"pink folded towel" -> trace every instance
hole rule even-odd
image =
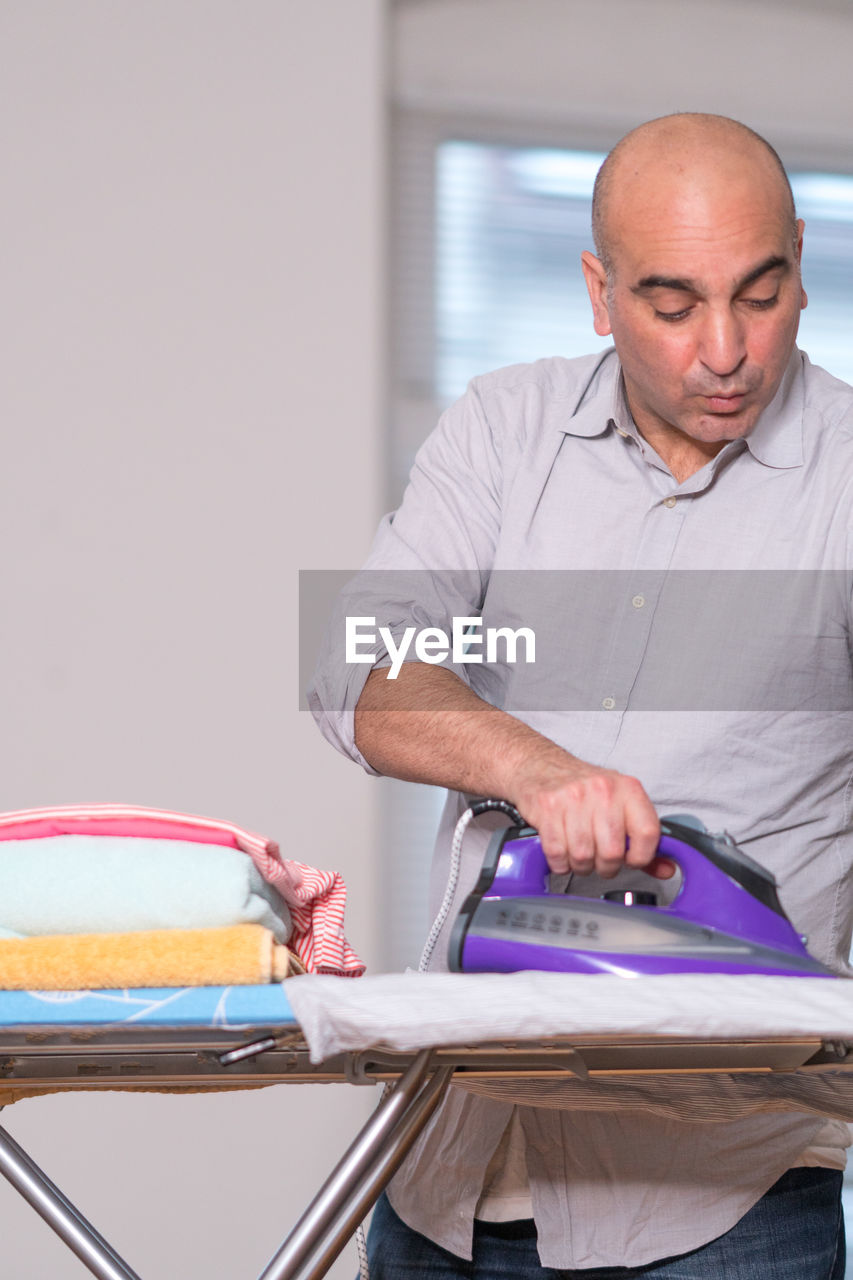
[[[277,889],[291,910],[294,930],[289,944],[309,973],[360,976],[365,967],[347,941],[343,931],[346,890],[341,875],[282,858],[276,842],[232,824],[203,817],[157,809],[106,804],[36,808],[0,814],[0,840],[24,840],[70,834],[103,835],[191,841],[235,847],[249,855],[262,876]]]

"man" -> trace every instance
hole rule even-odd
[[[407,662],[392,682],[383,666],[335,673],[327,661],[312,696],[324,733],[372,771],[448,787],[452,793],[439,836],[439,860],[467,795],[502,795],[538,829],[552,872],[611,878],[625,866],[666,878],[671,869],[655,860],[660,812],[694,809],[713,829],[726,828],[778,877],[783,900],[818,957],[842,972],[850,942],[853,839],[845,792],[850,774],[849,596],[820,587],[813,618],[767,649],[719,627],[698,668],[690,668],[692,644],[675,643],[664,578],[683,571],[711,593],[719,569],[735,584],[784,570],[786,582],[848,569],[853,485],[853,391],[810,365],[794,346],[804,298],[800,278],[802,234],[782,165],[768,144],[741,124],[715,116],[679,115],[650,122],[629,134],[608,157],[596,183],[593,223],[597,254],[582,255],[597,334],[612,334],[616,354],[518,367],[477,379],[423,448],[399,513],[380,527],[370,568],[433,571],[422,609],[397,601],[392,617],[512,616],[517,573],[605,570],[619,608],[582,654],[570,653],[575,625],[563,626],[564,592],[531,606],[558,616],[570,659],[549,668],[550,701],[506,667]],[[642,1113],[582,1114],[506,1106],[452,1093],[378,1206],[371,1241],[374,1280],[402,1275],[652,1277],[669,1280],[720,1275],[745,1280],[841,1280],[845,1268],[839,1196],[845,1127],[801,1114],[759,1115],[692,1126]],[[459,896],[470,886],[484,844],[474,841]],[[447,599],[435,601],[435,572],[444,570]]]

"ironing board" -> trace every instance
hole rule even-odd
[[[262,1273],[259,1280],[313,1280],[323,1276],[389,1180],[453,1080],[471,1087],[530,1079],[548,1080],[644,1077],[670,1072],[793,1073],[849,1072],[853,1087],[853,1017],[848,1038],[828,1039],[817,1033],[720,1036],[654,1034],[644,1031],[539,1036],[406,1048],[377,1044],[335,1051],[318,1062],[288,997],[299,978],[283,985],[58,993],[0,992],[0,1091],[24,1095],[35,1090],[146,1088],[193,1089],[280,1083],[339,1082],[362,1085],[391,1082],[392,1086]],[[5,1129],[0,1128],[0,1171],[99,1280],[139,1280],[138,1276],[65,1196]],[[351,979],[324,979],[328,983],[350,988]],[[370,996],[370,979],[359,979],[358,986]],[[451,981],[464,984],[478,980],[455,976]]]

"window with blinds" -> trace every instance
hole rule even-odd
[[[458,397],[471,376],[494,367],[554,354],[576,355],[608,345],[592,331],[589,304],[579,265],[580,252],[591,247],[590,216],[592,185],[603,156],[597,153],[530,147],[509,147],[450,140],[438,146],[434,218],[436,227],[435,292],[435,394],[440,403]],[[853,176],[797,173],[790,176],[799,215],[805,219],[804,280],[811,303],[801,321],[800,342],[813,361],[853,383]]]
[[[582,249],[591,248],[590,215],[592,184],[603,155],[594,151],[445,137],[440,130],[408,124],[398,145],[393,316],[392,499],[398,499],[416,449],[444,406],[461,394],[471,376],[504,365],[555,354],[580,355],[609,345],[595,334],[579,261]],[[810,305],[802,316],[799,342],[813,361],[853,383],[853,175],[795,172],[791,176],[798,213],[806,222],[803,274]]]

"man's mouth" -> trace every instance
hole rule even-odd
[[[742,407],[747,395],[745,391],[740,393],[728,393],[724,395],[709,395],[704,397],[710,411],[716,413],[735,413]]]

